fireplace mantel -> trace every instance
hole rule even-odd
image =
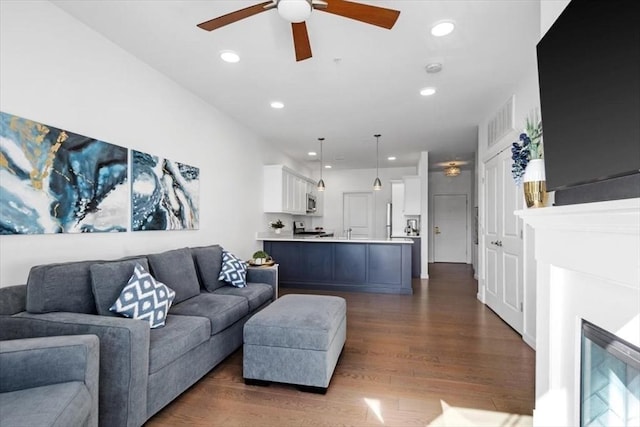
[[[516,211],[517,215],[535,231],[536,287],[536,401],[534,415],[534,425],[577,426],[580,419],[580,382],[579,378],[581,321],[585,319],[640,347],[640,198],[614,201]]]

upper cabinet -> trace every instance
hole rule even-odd
[[[420,176],[403,176],[404,190],[404,215],[421,215],[421,195]]]
[[[306,215],[307,199],[307,193],[315,194],[315,187],[311,180],[282,165],[268,165],[264,167],[263,211],[270,213],[288,213],[298,215]]]

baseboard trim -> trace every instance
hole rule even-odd
[[[533,337],[527,334],[523,334],[522,337],[524,342],[528,345],[534,350],[536,350],[536,341],[535,337]]]

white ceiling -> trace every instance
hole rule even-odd
[[[325,162],[336,168],[375,168],[375,134],[380,132],[380,166],[416,166],[421,151],[429,151],[431,167],[454,160],[472,163],[477,143],[477,124],[506,99],[521,74],[531,65],[539,32],[539,0],[481,0],[433,1],[425,0],[359,1],[402,11],[395,27],[388,30],[315,10],[307,23],[314,58],[299,62],[295,60],[290,24],[283,20],[274,9],[210,32],[196,28],[197,23],[258,3],[262,0],[132,1],[109,1],[63,0],[53,2],[87,25],[235,119],[296,160],[309,161],[308,151],[319,149],[317,137],[324,137]],[[440,20],[453,20],[457,27],[452,34],[438,39],[430,35],[430,27]],[[242,60],[235,64],[223,63],[218,52],[228,49],[238,52]],[[443,63],[443,71],[437,74],[427,74],[424,66],[434,61]],[[430,97],[419,96],[419,89],[434,86],[438,92]],[[277,111],[268,105],[275,100],[283,101],[285,108]],[[398,157],[394,163],[385,160],[390,154]]]

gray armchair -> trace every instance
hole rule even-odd
[[[70,335],[50,337],[12,339],[0,341],[0,423],[2,427],[23,426],[98,426],[99,339],[94,335]],[[7,338],[7,332],[15,331],[21,319],[0,318],[0,338]]]

